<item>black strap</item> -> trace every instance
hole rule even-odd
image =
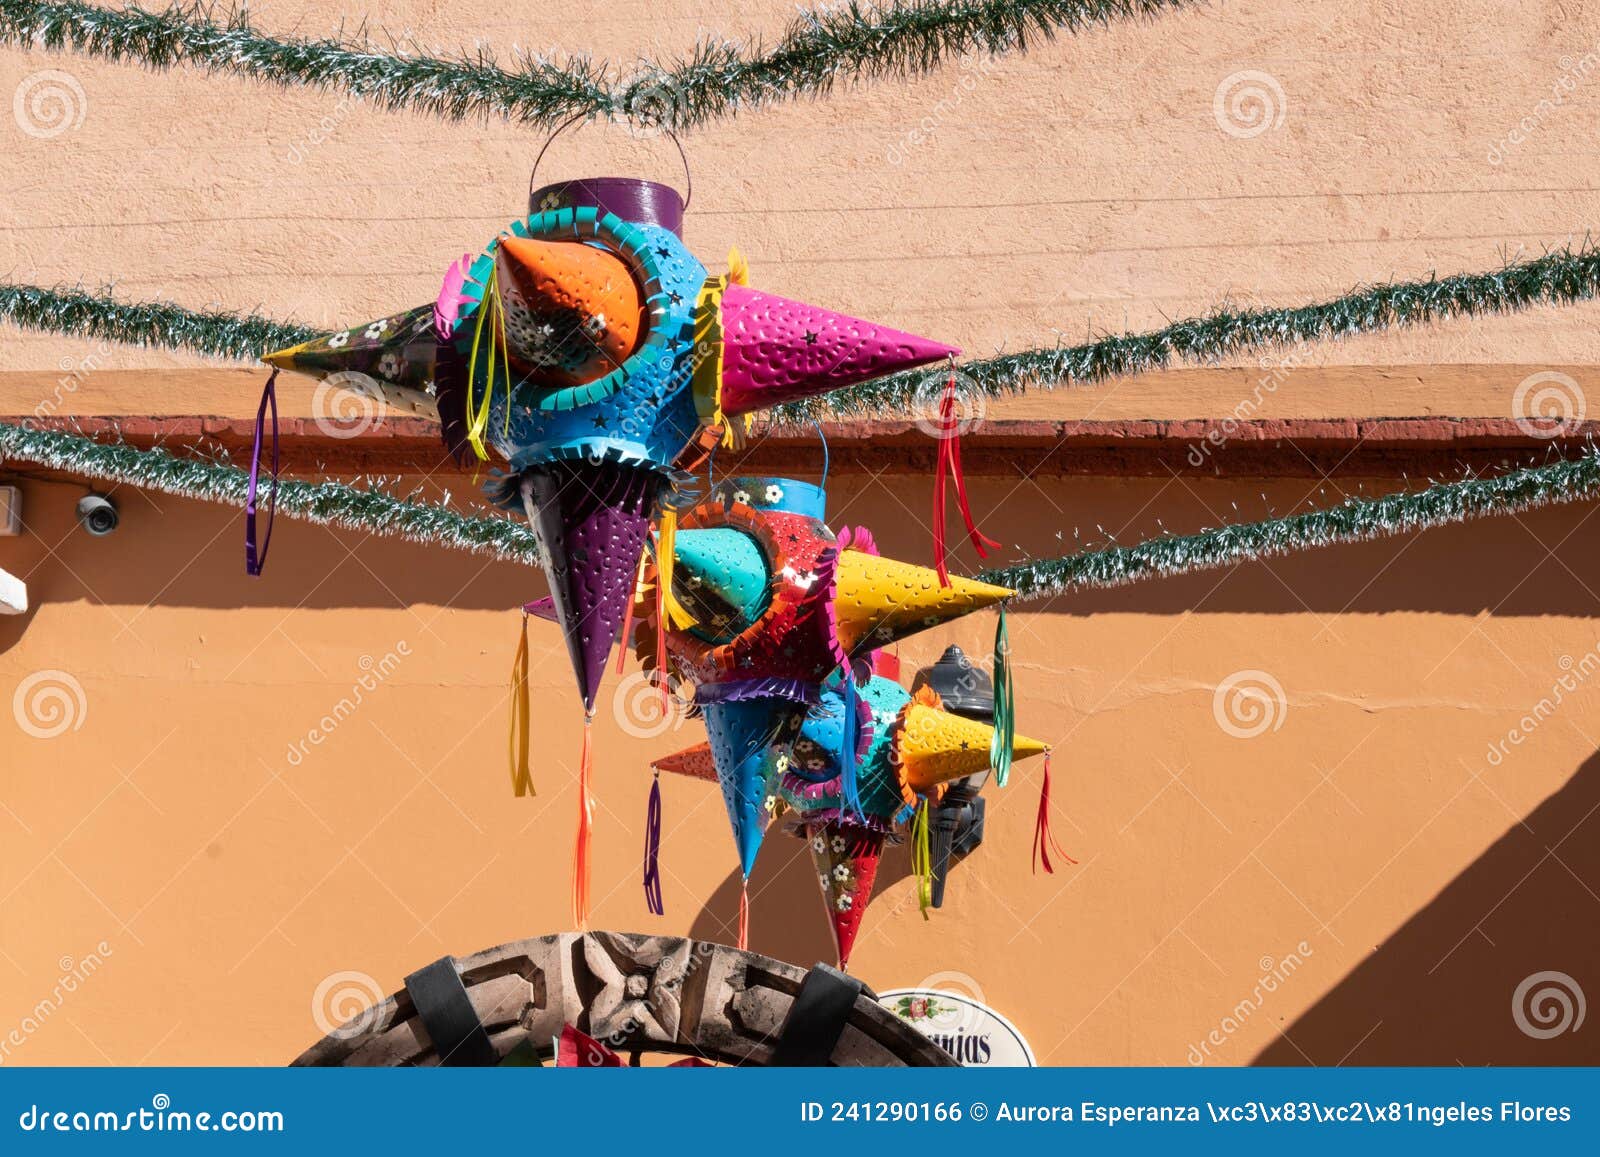
[[[429,1036],[440,1065],[450,1067],[485,1067],[498,1065],[499,1057],[471,1002],[453,957],[446,956],[408,976],[405,981],[406,990]]]
[[[825,964],[819,963],[807,974],[779,1032],[769,1065],[773,1067],[828,1067],[858,996],[871,993],[861,981]]]

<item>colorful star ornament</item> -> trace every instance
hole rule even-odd
[[[758,411],[955,355],[953,347],[749,288],[745,262],[734,252],[728,274],[713,275],[686,249],[674,229],[636,208],[613,213],[607,203],[619,187],[650,183],[607,180],[553,186],[533,194],[540,211],[511,224],[476,257],[465,255],[448,269],[435,302],[266,356],[267,363],[437,410],[451,453],[486,460],[492,448],[510,467],[491,487],[497,502],[525,510],[540,539],[543,566],[588,720],[609,653],[622,631],[653,520],[669,545],[687,474],[718,443],[738,445]],[[587,922],[587,845],[592,821],[587,737],[580,766],[580,809],[573,912],[579,928]],[[723,739],[737,747],[755,733],[746,709],[731,707]],[[619,208],[650,203],[642,197],[611,201]]]
[[[807,714],[776,788],[785,814],[809,846],[841,968],[846,968],[872,892],[885,841],[909,825],[921,909],[929,908],[927,807],[938,802],[949,782],[987,769],[994,727],[944,711],[937,695],[926,687],[911,695],[890,678],[872,674],[863,681],[855,706],[847,707],[840,677],[830,680],[817,704]],[[848,729],[857,736],[859,809],[846,803],[843,783],[843,737]],[[659,761],[656,768],[699,776],[704,749],[692,748]],[[1047,753],[1043,743],[1025,736],[1014,737],[1015,759]]]
[[[635,611],[641,625],[635,634],[642,660],[674,683],[687,683],[708,733],[710,757],[723,793],[743,877],[739,923],[741,947],[748,938],[748,881],[774,810],[779,780],[789,763],[789,749],[831,679],[844,710],[837,740],[841,807],[863,815],[857,772],[862,753],[857,665],[864,665],[874,649],[1006,599],[1010,590],[959,578],[943,586],[935,570],[879,556],[870,534],[857,528],[835,536],[824,523],[826,493],[818,486],[785,478],[740,478],[718,484],[709,500],[684,513],[674,529],[670,556],[659,540],[655,567],[647,567]],[[661,560],[671,557],[670,576],[661,579]]]

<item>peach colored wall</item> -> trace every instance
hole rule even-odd
[[[1486,753],[1596,649],[1593,537],[1584,506],[1059,602],[1016,617],[1021,726],[1057,743],[1062,838],[1082,863],[1049,878],[1027,873],[1038,767],[992,797],[988,843],[955,873],[946,910],[920,919],[902,855],[870,913],[853,965],[879,988],[960,970],[1021,1026],[1046,1063],[1180,1063],[1292,952],[1305,964],[1211,1053],[1215,1062],[1596,1062],[1592,1031],[1537,1041],[1516,1028],[1511,994],[1530,973],[1562,970],[1595,995],[1599,698],[1588,681],[1496,765]],[[263,581],[240,576],[237,512],[122,491],[123,530],[100,542],[72,530],[70,486],[25,478],[29,535],[0,541],[0,566],[29,577],[37,610],[0,628],[0,1040],[103,940],[106,960],[5,1063],[283,1063],[316,1036],[312,994],[342,969],[369,975],[386,992],[429,959],[565,927],[578,726],[554,632],[536,635],[534,679],[549,696],[533,800],[511,800],[503,764],[504,686],[518,602],[539,584],[511,566],[287,524]],[[687,240],[712,261],[737,243],[763,286],[992,352],[1185,315],[1227,300],[1296,303],[1370,280],[1478,268],[1580,237],[1592,224],[1600,75],[1577,70],[1600,43],[1600,14],[1561,3],[1274,3],[1209,6],[1060,40],[1019,57],[744,114],[689,137],[696,187]],[[538,133],[501,124],[461,126],[181,71],[171,74],[0,50],[0,99],[45,70],[66,70],[82,91],[82,124],[46,138],[0,115],[0,269],[22,281],[115,281],[127,295],[250,308],[322,325],[427,299],[443,265],[515,216]],[[1595,305],[1350,340],[1309,350],[1263,414],[1507,414],[1527,367],[1562,366],[1585,386],[1600,351]],[[602,714],[596,925],[729,937],[731,843],[713,791],[689,782],[667,785],[666,919],[648,917],[637,884],[646,760],[696,732],[633,738]],[[1056,554],[1101,523],[1125,540],[1321,500],[1305,482],[1178,479],[977,480],[985,527],[1026,554]],[[792,6],[622,1],[508,14],[485,3],[384,5],[381,25],[431,44],[583,48],[614,59],[686,49],[701,32],[775,32]],[[223,375],[192,358],[1,330],[0,411],[25,415],[79,368],[61,413],[244,413],[258,375]],[[1202,417],[1229,413],[1253,383],[1164,376],[1013,404],[1029,415]],[[802,849],[779,842],[763,857],[753,947],[805,963],[826,953],[826,932]],[[892,551],[925,557],[924,492],[914,482],[840,478],[834,511],[875,526]],[[552,149],[551,177],[617,170],[673,178],[669,147],[594,127]],[[1213,716],[1215,688],[1251,669],[1269,672],[1287,696],[1280,726],[1252,740],[1230,737]],[[27,678],[63,670],[83,689],[80,725],[51,740],[28,736],[4,708]],[[1227,77],[1265,71],[1282,91],[1282,123],[1253,138],[1223,132],[1213,104]],[[402,641],[408,651],[360,710],[296,766],[285,752]],[[321,32],[362,7],[282,2],[259,12],[264,27]],[[913,666],[953,641],[981,651],[988,621],[961,625],[903,648]],[[1558,107],[1538,106],[1564,75],[1577,80]],[[920,146],[904,135],[924,115],[934,127]]]

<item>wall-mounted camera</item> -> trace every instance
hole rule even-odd
[[[76,509],[77,520],[91,536],[101,537],[109,535],[117,529],[120,519],[117,507],[108,497],[92,493],[79,500]]]

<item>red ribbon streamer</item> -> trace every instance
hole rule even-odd
[[[1050,857],[1051,849],[1068,864],[1074,865],[1078,862],[1065,852],[1056,841],[1050,829],[1050,808],[1051,772],[1050,751],[1044,753],[1042,785],[1033,848],[1033,870],[1036,875],[1041,860],[1046,874],[1054,874],[1054,869]]]
[[[592,715],[585,720],[583,745],[580,760],[579,776],[578,825],[575,839],[572,896],[572,910],[575,927],[580,931],[586,930],[590,913],[589,891],[590,873],[590,842],[592,831],[592,800],[590,786]]]
[[[998,549],[1002,544],[983,534],[977,526],[971,510],[962,467],[956,407],[956,372],[952,362],[949,377],[941,400],[939,442],[935,476],[933,531],[937,573],[942,586],[950,586],[946,558],[945,523],[946,519],[946,479],[953,483],[958,505],[969,540],[981,559],[987,559],[990,549]]]

